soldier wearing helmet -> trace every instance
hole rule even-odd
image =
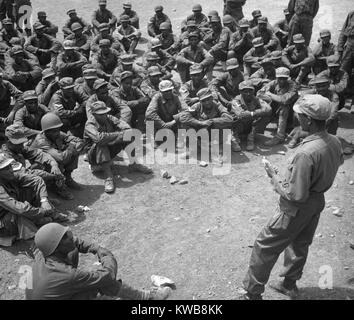
[[[41,127],[42,131],[35,138],[30,147],[34,149],[40,149],[46,153],[50,154],[56,161],[61,171],[65,178],[65,185],[71,189],[78,190],[82,190],[82,187],[72,179],[72,173],[78,166],[78,161],[79,153],[82,149],[84,144],[81,139],[65,133],[61,131],[63,123],[55,113],[49,112],[42,117],[41,122]]]
[[[176,53],[176,47],[178,44],[178,40],[176,36],[172,33],[172,28],[171,24],[167,22],[164,22],[160,24],[160,29],[161,33],[155,37],[160,40],[161,44],[161,49],[164,50],[172,55]]]
[[[172,24],[170,18],[164,13],[163,12],[163,6],[159,5],[155,7],[155,15],[149,19],[149,21],[147,27],[148,35],[151,37],[155,37],[161,33],[160,26],[161,24],[165,22],[170,24],[172,30]]]

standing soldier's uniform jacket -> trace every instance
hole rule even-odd
[[[351,11],[348,15],[340,33],[338,41],[338,51],[342,56],[342,69],[346,71],[350,76],[351,71],[354,66],[354,11]]]

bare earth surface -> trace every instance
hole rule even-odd
[[[85,191],[76,193],[74,201],[62,201],[60,208],[71,212],[76,219],[71,225],[74,233],[85,239],[94,241],[113,251],[119,262],[119,277],[137,287],[149,287],[151,274],[164,275],[174,280],[177,287],[170,299],[235,299],[247,268],[253,242],[262,227],[275,212],[277,198],[261,165],[261,156],[266,155],[280,170],[285,167],[287,159],[294,152],[282,146],[271,150],[257,148],[253,153],[234,154],[231,172],[224,176],[216,176],[212,174],[213,165],[203,168],[197,165],[154,165],[154,177],[128,173],[124,166],[118,168],[122,178],[114,195],[104,194],[103,181],[91,174],[87,163],[80,159],[80,168],[73,173],[77,181],[85,186]],[[327,205],[322,215],[315,239],[310,251],[303,277],[299,283],[303,299],[354,299],[354,252],[350,247],[350,242],[354,242],[354,186],[348,183],[354,179],[354,161],[352,157],[347,157],[344,165],[340,168],[334,186],[326,195]],[[0,299],[23,299],[24,291],[18,287],[20,265],[31,265],[31,259],[23,252],[29,244],[19,243],[7,250],[0,249]],[[139,12],[141,28],[146,37],[146,25],[155,5],[163,4],[166,12],[172,19],[176,33],[181,20],[191,11],[192,1],[135,0],[132,7]],[[97,0],[66,0],[56,1],[32,0],[35,10],[45,10],[52,21],[61,27],[67,17],[65,12],[74,6],[82,16],[89,20],[96,6]],[[315,22],[313,41],[317,39],[319,29],[325,27],[333,30],[335,41],[348,11],[354,9],[352,0],[337,1],[322,0],[320,12]],[[272,23],[282,17],[282,9],[288,1],[263,1],[249,0],[244,9],[245,16],[250,17],[252,9],[260,8]],[[339,136],[347,141],[354,141],[354,116],[346,110],[340,113],[341,121]],[[329,265],[333,273],[333,290],[321,290],[318,286],[321,276],[319,269]],[[160,177],[160,169],[166,169],[171,174],[189,181],[187,185],[171,185]],[[214,8],[221,12],[222,1],[202,1],[205,13]],[[108,1],[110,7],[117,15],[121,10],[121,1]],[[82,214],[73,213],[78,205],[88,205],[92,210]],[[264,299],[285,299],[267,288]],[[81,261],[82,265],[93,268],[94,258],[89,256]],[[273,271],[271,279],[275,279],[281,267],[282,256]],[[332,207],[342,208],[343,217],[334,216]],[[286,156],[276,153],[280,151],[286,151]],[[264,141],[266,137],[259,137],[258,141]]]

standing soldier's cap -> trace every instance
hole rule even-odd
[[[11,143],[16,144],[22,144],[28,141],[28,139],[25,133],[24,127],[17,124],[13,124],[13,125],[8,126],[5,131],[5,135],[9,140]]]
[[[261,11],[259,10],[255,10],[252,12],[252,16],[255,18],[261,17],[262,15]]]
[[[65,77],[61,79],[60,78],[59,84],[62,90],[63,89],[67,89],[74,88],[75,86],[73,79],[74,78],[69,77]]]
[[[162,72],[161,72],[159,67],[157,66],[152,66],[147,69],[149,77],[150,76],[162,75]]]
[[[88,80],[93,79],[97,79],[97,73],[96,69],[87,69],[83,71],[83,78]]]
[[[70,229],[57,223],[48,223],[40,228],[37,232],[35,236],[34,240],[36,247],[40,250],[44,257],[46,257],[52,254],[58,246],[65,233]]]
[[[258,37],[252,40],[252,45],[255,47],[259,47],[264,46],[263,38],[262,37]]]
[[[148,52],[146,56],[146,60],[149,61],[155,61],[160,60],[160,58],[156,52]]]
[[[230,15],[227,15],[223,16],[223,24],[228,24],[235,23],[235,22],[234,18]]]
[[[47,68],[43,70],[42,73],[42,79],[45,79],[56,75],[55,71],[51,68]]]
[[[66,40],[63,42],[63,46],[64,50],[74,50],[78,48],[76,47],[75,46],[75,42],[71,40]]]
[[[276,51],[271,52],[270,58],[273,60],[278,60],[282,58],[282,51],[278,50]]]
[[[156,12],[163,11],[163,9],[164,9],[162,5],[159,5],[155,7],[154,11]]]
[[[163,46],[162,45],[160,40],[156,38],[153,38],[151,41],[151,48],[155,48]]]
[[[164,80],[160,82],[159,87],[160,92],[164,92],[169,91],[174,89],[173,83],[171,81],[167,80]]]
[[[340,65],[338,58],[339,57],[334,56],[330,56],[328,57],[327,58],[327,66],[330,67],[339,67]]]
[[[104,4],[105,6],[107,4],[107,0],[99,0],[99,5],[103,4],[102,5]]]
[[[123,4],[123,8],[132,8],[132,4],[130,2],[126,2]]]
[[[300,114],[304,114],[316,120],[325,121],[330,117],[332,110],[331,104],[330,100],[318,94],[309,94],[302,97],[294,104],[293,109],[296,113]]]
[[[199,32],[191,32],[188,34],[188,38],[196,37],[196,38],[200,39],[200,35]]]
[[[10,158],[2,152],[0,154],[0,169],[3,169],[7,167],[12,163],[14,162],[14,159],[12,158]]]
[[[104,86],[108,86],[108,82],[103,79],[100,78],[98,79],[94,82],[93,88],[94,90],[98,90],[100,88]]]
[[[39,11],[37,14],[38,17],[47,17],[47,16],[46,12],[42,11]]]
[[[74,14],[76,14],[76,9],[70,9],[67,11],[67,15]]]
[[[187,27],[196,27],[197,25],[195,20],[188,20],[187,23]]]
[[[99,31],[110,30],[110,27],[108,23],[101,23],[98,27]]]
[[[159,29],[162,30],[170,30],[171,28],[171,24],[167,22],[164,22],[160,24]]]
[[[130,19],[128,15],[122,15],[120,19],[120,22],[130,22]]]
[[[10,18],[6,18],[2,20],[2,24],[5,25],[12,25],[13,23],[11,19]]]
[[[129,54],[125,54],[121,56],[121,63],[125,65],[132,65],[134,62],[134,56]]]
[[[203,71],[203,69],[201,65],[199,64],[193,64],[195,65],[191,65],[190,68],[190,75],[195,74],[201,74]]]
[[[267,24],[268,23],[268,19],[266,17],[262,16],[257,19],[259,25],[260,24]]]
[[[44,25],[39,22],[35,22],[33,26],[33,29],[36,30],[40,30],[46,28]]]
[[[293,37],[293,42],[296,43],[305,43],[305,40],[302,34],[295,34]]]
[[[206,100],[213,97],[213,95],[210,89],[208,88],[204,88],[200,90],[196,94],[200,101]]]
[[[288,68],[282,67],[280,67],[276,69],[276,78],[285,78],[289,79],[290,77],[290,70]]]
[[[220,23],[221,22],[221,18],[218,16],[213,16],[210,18],[210,22],[211,22],[214,23],[212,22]]]
[[[197,12],[202,11],[202,6],[199,4],[197,4],[193,6],[192,10],[193,12]]]
[[[242,82],[239,85],[239,90],[241,91],[247,89],[255,90],[254,86],[252,82],[253,81],[247,80]]]
[[[214,10],[212,10],[208,13],[208,17],[211,18],[213,16],[219,16],[219,15],[218,11]]]
[[[122,72],[120,76],[120,80],[122,81],[128,78],[132,78],[133,77],[133,73],[130,71],[126,71]]]
[[[241,19],[239,22],[239,27],[250,27],[250,24],[248,20],[246,19]]]
[[[80,23],[76,22],[71,25],[71,30],[74,31],[81,29],[83,29],[83,27]]]
[[[327,76],[323,75],[321,76],[316,76],[311,82],[311,84],[319,84],[330,83],[330,79]]]
[[[101,39],[99,42],[99,47],[105,47],[103,46],[110,47],[111,45],[111,43],[109,39]]]
[[[284,12],[285,15],[289,15],[290,14],[290,10],[289,12],[288,8],[284,8],[283,12]]]
[[[320,37],[322,38],[327,37],[331,37],[331,33],[330,30],[326,29],[324,29],[320,31]]]
[[[28,90],[23,93],[23,97],[22,95],[24,101],[33,100],[38,100],[38,97],[35,91],[36,90]]]
[[[22,47],[18,45],[13,46],[10,50],[12,51],[10,51],[12,56],[19,54],[24,53],[24,51]]]
[[[101,101],[97,101],[93,103],[91,107],[91,112],[94,114],[106,114],[110,112],[111,110],[111,108],[107,107],[105,103],[106,102]]]
[[[226,61],[226,70],[228,71],[233,70],[239,68],[239,64],[237,59],[236,58],[232,58]]]

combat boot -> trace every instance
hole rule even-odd
[[[107,193],[113,193],[115,190],[115,186],[114,181],[112,177],[106,179],[104,185],[106,194]]]
[[[247,141],[246,150],[249,151],[253,151],[255,147],[255,142],[254,144],[255,136],[255,132],[254,128],[253,128],[251,133],[247,136]]]
[[[240,140],[237,133],[235,133],[232,135],[231,142],[231,148],[233,152],[241,152]]]
[[[280,293],[290,297],[291,299],[295,299],[299,296],[299,292],[295,281],[293,284],[289,285],[288,283],[287,285],[285,281],[279,281],[275,282],[271,282],[269,285],[272,289]]]

